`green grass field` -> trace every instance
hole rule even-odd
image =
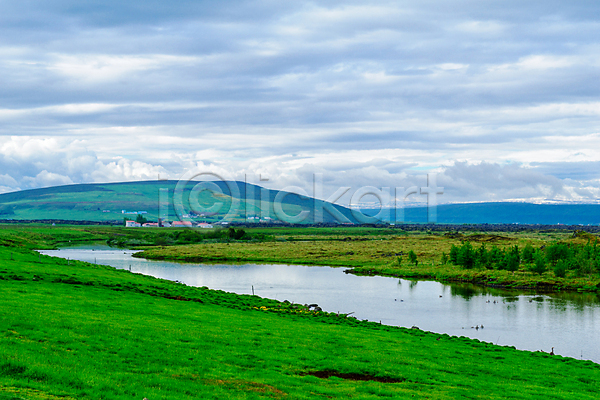
[[[303,307],[260,298],[191,287],[104,266],[40,256],[31,249],[53,247],[58,244],[102,241],[114,235],[127,235],[127,230],[37,227],[23,226],[0,229],[0,399],[234,399],[393,398],[472,399],[596,399],[600,388],[600,365],[590,362],[496,346],[475,340],[363,322],[341,315],[309,311]]]

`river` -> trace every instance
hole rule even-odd
[[[86,247],[39,251],[42,254],[106,265],[169,280],[176,280],[191,286],[202,286],[242,294],[254,294],[263,297],[303,304],[317,303],[324,311],[352,314],[360,319],[379,322],[383,324],[410,327],[415,326],[427,331],[474,338],[484,341],[525,350],[550,352],[553,346],[555,354],[600,362],[600,295],[588,293],[563,293],[538,295],[530,292],[501,290],[466,284],[446,284],[433,281],[417,281],[383,277],[368,277],[345,274],[342,268],[264,264],[190,264],[132,258],[134,251],[102,247]]]

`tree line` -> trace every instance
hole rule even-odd
[[[493,246],[488,249],[485,243],[476,248],[468,241],[464,241],[460,246],[452,245],[449,254],[442,253],[441,264],[451,263],[467,269],[491,269],[516,271],[522,266],[529,271],[540,274],[552,269],[556,277],[564,277],[568,271],[573,271],[578,276],[584,276],[600,272],[600,248],[596,241],[585,244],[570,244],[559,242],[541,246],[537,248],[528,243],[522,250],[517,245],[507,248],[500,248]]]
[[[261,233],[254,233],[251,235],[243,229],[237,229],[230,227],[227,229],[212,229],[208,230],[190,229],[163,229],[141,230],[129,230],[127,236],[109,238],[106,243],[111,246],[124,247],[158,245],[173,245],[192,244],[204,242],[256,241],[261,241],[272,240],[272,237]]]

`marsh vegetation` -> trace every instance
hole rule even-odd
[[[262,235],[260,240],[204,242],[183,246],[166,246],[149,248],[135,256],[156,259],[195,262],[266,262],[347,267],[352,273],[364,275],[378,275],[411,278],[433,279],[443,281],[466,281],[484,285],[533,288],[539,290],[580,290],[595,291],[600,288],[600,275],[598,268],[600,261],[600,248],[596,243],[597,237],[589,233],[557,231],[545,232],[536,231],[503,233],[471,232],[464,234],[452,232],[445,233],[404,231],[400,229],[356,228],[279,228],[247,229],[249,237]]]

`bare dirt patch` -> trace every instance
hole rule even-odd
[[[331,377],[337,377],[343,379],[357,381],[374,381],[384,383],[398,383],[403,382],[407,379],[403,378],[383,377],[372,376],[368,374],[350,373],[343,373],[335,371],[327,370],[321,371],[311,371],[306,373],[306,375],[309,375],[324,379],[327,379]]]

